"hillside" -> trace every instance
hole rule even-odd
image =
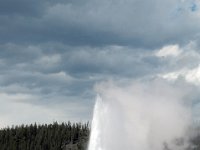
[[[89,135],[89,128],[88,123],[86,124],[76,123],[73,124],[69,122],[67,123],[58,124],[57,122],[53,122],[55,123],[46,125],[48,124],[40,125],[34,124],[23,126],[25,125],[10,127],[12,128],[7,128],[0,130],[0,150],[65,150],[69,149],[74,150],[82,150],[86,149]]]
[[[48,124],[40,125],[34,124],[28,125],[14,126],[10,128],[5,128],[0,130],[0,150],[86,150],[89,138],[90,129],[89,127],[89,123],[84,124],[78,123],[69,123],[71,122],[58,124],[59,123],[55,122],[52,124]],[[190,134],[196,134],[196,136],[190,140],[190,146],[186,149],[189,150],[200,150],[200,128],[196,129],[192,129]],[[178,145],[184,142],[184,139],[179,139],[176,141]],[[172,150],[167,146],[164,142],[164,150]]]

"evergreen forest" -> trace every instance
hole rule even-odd
[[[70,123],[72,122],[64,123],[59,123],[55,122],[51,124],[49,124],[37,125],[35,122],[35,124],[15,126],[0,129],[0,150],[87,150],[88,143],[89,139],[90,130],[89,123]],[[197,134],[194,138],[190,139],[190,146],[185,150],[200,150],[200,134]],[[164,150],[171,150],[165,144]],[[180,144],[182,140],[178,140],[179,145]],[[200,133],[200,127],[197,131]]]
[[[87,148],[87,144],[89,136],[89,127],[88,123],[84,124],[78,123],[69,123],[71,122],[58,124],[59,123],[55,122],[52,124],[48,124],[40,125],[34,124],[28,125],[14,126],[10,128],[5,128],[0,130],[0,150],[84,150]]]

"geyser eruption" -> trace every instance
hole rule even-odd
[[[152,82],[147,84],[135,83],[127,86],[114,84],[109,82],[110,83],[103,83],[97,86],[96,89],[99,94],[97,98],[93,116],[92,126],[90,140],[88,150],[184,150],[187,146],[187,139],[184,138],[190,122],[190,110],[184,103],[184,92],[162,82]]]

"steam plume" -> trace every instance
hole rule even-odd
[[[190,125],[191,119],[190,109],[184,103],[185,92],[171,85],[161,82],[150,82],[145,84],[137,82],[127,85],[119,85],[116,83],[110,82],[107,82],[96,85],[96,90],[98,94],[94,112],[92,126],[92,131],[88,150],[160,150],[182,150],[188,147],[187,139],[184,138],[188,127]]]

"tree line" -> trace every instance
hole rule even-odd
[[[87,144],[89,136],[89,124],[87,123],[83,124],[79,123],[70,123],[72,122],[57,124],[59,123],[55,122],[51,124],[36,125],[38,124],[23,125],[10,127],[8,127],[0,130],[0,150],[69,150],[67,149],[76,150],[84,150],[87,148]]]
[[[59,123],[55,122],[51,124],[35,124],[15,126],[0,129],[0,150],[87,150],[87,147],[89,139],[90,130],[89,123],[73,123],[69,122],[65,123]],[[194,132],[198,132],[195,137],[191,138],[189,143],[190,143],[188,148],[185,149],[188,150],[200,150],[200,128],[199,128]],[[177,139],[176,142],[179,145],[184,143],[184,138],[182,139]],[[164,143],[164,150],[172,150],[168,147],[167,143]]]

